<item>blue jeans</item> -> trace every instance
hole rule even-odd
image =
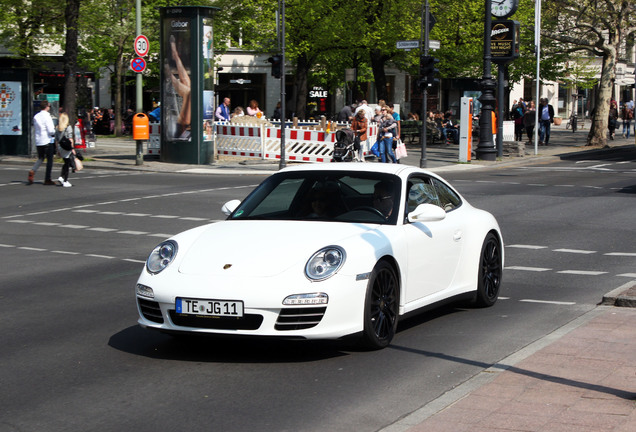
[[[623,131],[622,133],[627,137],[625,138],[629,138],[630,134],[630,132],[631,120],[624,120],[623,123]]]
[[[390,137],[385,137],[380,141],[379,146],[380,157],[382,162],[387,162],[387,154],[392,162],[396,164],[397,160],[394,155],[392,147],[393,141],[393,136],[388,136]]]
[[[539,135],[539,140],[545,144],[546,145],[548,145],[550,137],[550,134],[551,124],[550,120],[539,120],[540,124]]]

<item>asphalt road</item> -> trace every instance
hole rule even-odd
[[[150,250],[166,236],[223,217],[219,207],[231,198],[243,198],[263,176],[213,176],[90,169],[72,176],[73,188],[25,186],[26,168],[0,164],[0,302],[2,306],[0,345],[0,431],[144,431],[167,430],[222,431],[377,431],[414,411],[498,361],[594,308],[604,293],[636,278],[636,220],[636,162],[632,151],[586,160],[577,156],[554,163],[454,172],[445,175],[471,203],[494,213],[501,224],[506,244],[506,268],[501,300],[491,309],[473,309],[460,304],[443,307],[403,321],[390,348],[368,353],[341,342],[294,342],[224,338],[174,338],[139,328],[133,286]]]

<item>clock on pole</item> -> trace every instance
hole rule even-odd
[[[510,16],[514,14],[517,9],[519,4],[519,0],[491,0],[491,14],[499,18],[505,18]]]

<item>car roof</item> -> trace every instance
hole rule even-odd
[[[412,173],[423,173],[428,175],[435,176],[434,174],[426,170],[414,166],[401,164],[377,163],[344,162],[340,163],[321,163],[296,165],[285,168],[279,172],[301,172],[305,171],[309,172],[322,171],[341,171],[364,172],[382,173],[393,174],[401,177],[405,177]]]

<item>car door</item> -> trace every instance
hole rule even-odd
[[[450,287],[454,278],[461,257],[462,247],[463,223],[459,209],[461,202],[456,194],[437,179],[421,175],[410,177],[407,185],[406,208],[406,215],[420,204],[427,203],[439,206],[446,210],[446,216],[443,220],[431,222],[408,222],[405,217],[404,229],[407,248],[407,256],[405,302],[411,302],[442,291]],[[448,197],[449,192],[455,196],[455,200]]]

